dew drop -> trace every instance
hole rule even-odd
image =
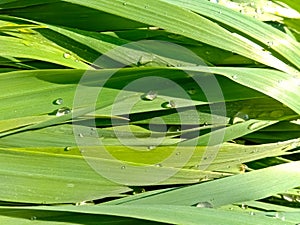
[[[148,150],[152,150],[155,149],[155,146],[151,146],[153,145],[147,147]]]
[[[247,209],[248,207],[248,206],[242,203],[241,206],[242,209]]]
[[[270,115],[271,118],[275,118],[282,117],[284,115],[284,111],[282,110],[275,110],[271,112]]]
[[[33,216],[29,219],[32,220],[37,220],[37,217],[35,216]]]
[[[199,179],[199,183],[200,182],[208,181],[209,179],[209,178],[206,174],[204,177]],[[199,166],[200,168],[200,165]]]
[[[251,215],[255,215],[255,213],[251,211],[251,212],[248,213]]]
[[[180,152],[176,152],[176,154],[178,157],[181,153]]]
[[[234,116],[232,120],[232,124],[235,124],[244,122],[248,120],[249,120],[249,115],[244,112],[240,111],[241,112],[236,113]]]
[[[134,195],[146,192],[147,191],[143,188],[137,188],[133,191],[133,195]]]
[[[86,205],[88,203],[85,201],[81,201],[83,202],[76,202],[75,205],[76,206]]]
[[[69,188],[73,188],[75,185],[72,183],[68,183],[67,186]]]
[[[261,8],[256,8],[255,11],[257,14],[262,14],[263,12]]]
[[[199,202],[196,206],[196,207],[201,208],[213,208],[213,205],[209,202]]]
[[[239,168],[239,171],[242,173],[246,173],[244,172],[248,169],[247,165],[243,164],[241,164]]]
[[[248,127],[249,130],[255,130],[261,128],[265,125],[265,122],[253,122],[255,123],[251,123]]]
[[[64,58],[69,59],[71,56],[71,54],[69,53],[64,53],[63,56]]]
[[[237,75],[234,75],[230,77],[235,80],[236,79],[238,78]]]
[[[162,164],[155,164],[156,167],[162,167]]]
[[[53,104],[58,105],[64,104],[63,103],[63,99],[61,98],[57,98],[59,99],[54,100]]]
[[[196,94],[196,90],[194,88],[190,88],[187,92],[188,92],[188,94],[192,95]]]
[[[267,44],[267,45],[270,49],[272,47],[274,43],[272,41],[268,41]]]
[[[287,201],[289,202],[293,202],[294,200],[292,195],[282,195],[282,198]]]
[[[64,151],[70,151],[72,149],[70,148],[72,147],[68,146],[64,148]]]
[[[127,4],[127,2],[123,2],[123,5],[126,6]]]
[[[82,138],[83,137],[84,137],[82,133],[79,133],[78,136]]]
[[[59,109],[58,109],[56,113],[56,116],[61,116],[71,113],[71,109],[67,108],[68,107],[64,107]]]
[[[121,170],[124,170],[126,167],[125,166],[121,166]]]
[[[141,98],[143,100],[153,101],[157,96],[157,92],[153,91],[149,91],[148,93],[142,95]]]
[[[267,49],[263,49],[263,52],[268,55],[272,55],[272,53],[271,52],[266,50]]]
[[[174,101],[172,100],[169,101],[162,104],[163,109],[164,108],[175,108],[176,106]]]
[[[161,28],[159,27],[148,27],[149,30],[159,30]]]

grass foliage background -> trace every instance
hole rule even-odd
[[[299,141],[300,135],[300,72],[300,8],[296,1],[234,0],[209,1],[205,0],[38,0],[1,0],[0,5],[0,176],[0,224],[180,224],[229,224],[287,224],[294,225],[299,223],[300,187]],[[86,94],[82,105],[75,105],[76,92],[80,79],[87,73],[92,79],[83,85],[96,89],[112,71],[116,73],[104,86],[94,109],[92,96]],[[130,90],[124,88],[128,83],[151,76],[175,82],[187,93],[186,97],[179,96],[174,86],[144,84],[141,88]],[[158,44],[149,49],[139,45],[138,49],[125,47],[140,40],[164,41],[184,47],[198,56],[194,58]],[[84,149],[91,154],[91,159],[104,167],[115,180],[97,174],[84,159],[82,149],[76,140],[77,134],[91,144]],[[145,166],[154,165],[155,174],[146,175],[142,172],[130,173],[126,166],[119,166],[118,159],[126,165]],[[203,90],[195,84],[193,78],[199,79],[205,86],[214,75],[223,95],[218,97],[213,88]],[[176,160],[166,164],[164,160],[174,153],[179,157],[190,151],[192,155],[183,166]],[[95,154],[104,150],[95,144],[100,139],[115,161]],[[153,87],[158,94],[152,102],[141,100]],[[217,155],[205,155],[207,145],[220,147]],[[155,184],[150,182],[154,177],[171,173],[171,177]],[[120,137],[143,151],[135,151],[120,142]],[[159,128],[165,123],[167,131],[152,130],[149,123]],[[141,99],[130,109],[128,120],[126,107],[137,99]],[[107,61],[95,61],[110,51]],[[74,134],[74,126],[86,133]],[[163,107],[167,99],[176,103]],[[132,142],[132,134],[139,138],[137,143]],[[91,121],[95,121],[96,129],[88,126]],[[201,58],[204,65],[199,65],[197,57]],[[119,93],[125,96],[116,102]],[[117,183],[118,178],[129,183]],[[211,163],[202,162],[213,157]],[[182,122],[179,111],[185,115]],[[157,139],[161,140],[160,146],[156,146]],[[209,100],[206,95],[217,96]],[[119,65],[128,65],[120,70]],[[118,47],[118,52],[110,52]]]

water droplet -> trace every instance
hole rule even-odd
[[[159,27],[148,27],[149,30],[159,30],[161,28]]]
[[[175,108],[176,106],[174,101],[172,100],[169,101],[162,104],[163,109],[164,108]]]
[[[142,99],[144,100],[153,101],[157,96],[157,92],[153,91],[149,91],[149,92],[141,96]]]
[[[63,56],[64,58],[69,59],[71,56],[71,54],[69,53],[64,53]]]
[[[236,113],[232,120],[232,124],[235,124],[244,122],[248,120],[249,120],[249,115],[242,111],[241,111],[237,113]]]
[[[147,191],[143,188],[135,188],[134,192],[133,190],[133,195],[146,192]]]
[[[152,150],[155,149],[155,146],[151,146],[153,145],[147,147],[148,150]]]
[[[272,111],[270,114],[271,119],[272,118],[276,118],[281,117],[284,115],[284,111],[282,110],[274,110],[276,111]]]
[[[69,188],[73,188],[75,185],[72,183],[68,183],[67,186]]]
[[[71,113],[71,109],[67,108],[68,107],[64,107],[59,109],[58,109],[56,113],[56,116],[61,116]]]
[[[270,49],[273,45],[274,44],[273,41],[269,41],[268,40],[267,45]]]
[[[252,153],[257,153],[258,151],[259,150],[255,149],[250,152]]]
[[[239,77],[237,75],[234,75],[230,77],[235,80],[236,79]]]
[[[248,127],[249,130],[255,130],[261,128],[266,125],[266,123],[262,121],[261,122],[257,122],[251,123]]]
[[[156,167],[162,167],[162,164],[155,164]]]
[[[148,7],[148,5],[145,5],[144,8],[147,9]]]
[[[190,88],[187,92],[188,92],[188,94],[192,95],[196,94],[196,90],[194,88]]]
[[[182,152],[176,152],[176,154],[178,157],[181,153]]]
[[[199,202],[196,206],[196,207],[203,208],[213,208],[213,205],[209,202]]]
[[[201,182],[210,180],[208,176],[206,174],[204,177],[199,179],[199,182]],[[200,168],[200,164],[199,167],[197,168]]]
[[[283,197],[282,198],[287,201],[289,202],[293,202],[294,200],[294,196],[293,195],[285,194],[281,196]]]
[[[124,170],[126,167],[125,166],[121,166],[121,170]]]
[[[247,165],[243,164],[241,164],[239,168],[239,169],[241,173],[245,173],[246,169],[248,169]]]
[[[83,137],[84,137],[82,133],[79,133],[78,136],[82,138]]]
[[[248,206],[242,203],[241,206],[242,209],[247,209],[248,207]]]
[[[126,6],[127,4],[127,2],[123,2],[123,5]]]
[[[87,201],[83,201],[81,202],[76,202],[75,205],[76,206],[86,205],[87,203]]]
[[[208,51],[206,51],[205,54],[209,55],[212,54]]]
[[[255,215],[255,213],[251,211],[251,212],[248,213],[251,215]]]
[[[70,148],[72,147],[68,146],[64,148],[64,151],[70,151],[72,149]]]
[[[32,220],[37,220],[37,217],[35,216],[33,216],[29,219]]]
[[[257,14],[262,14],[263,12],[261,8],[256,8],[255,11]]]
[[[58,105],[64,104],[63,103],[63,99],[61,98],[57,98],[59,99],[54,100],[53,104]]]

